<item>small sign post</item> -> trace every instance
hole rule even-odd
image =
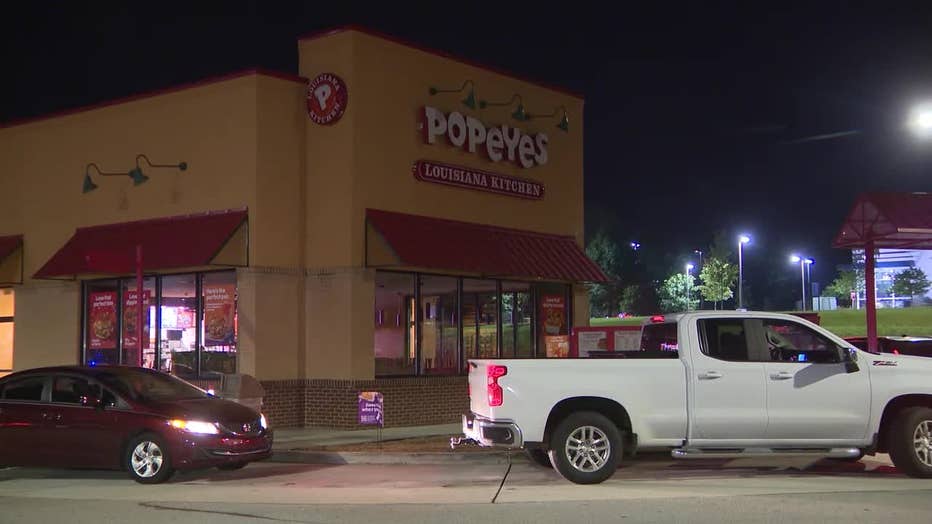
[[[358,423],[361,425],[374,425],[378,426],[378,439],[379,445],[381,448],[382,434],[382,429],[384,426],[384,418],[383,395],[379,392],[360,392],[358,395]]]

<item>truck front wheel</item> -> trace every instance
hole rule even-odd
[[[612,476],[619,466],[623,452],[621,432],[613,422],[599,413],[589,411],[573,413],[558,424],[550,440],[551,444],[549,455],[553,466],[565,479],[578,484],[593,484],[602,482]]]
[[[932,478],[932,409],[924,407],[911,407],[904,410],[898,414],[888,433],[889,454],[895,466],[904,473],[912,477],[925,478]]]

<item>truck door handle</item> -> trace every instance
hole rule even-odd
[[[793,378],[793,374],[785,371],[780,371],[782,372],[774,373],[770,374],[770,378],[773,380],[785,380]]]
[[[721,378],[723,377],[722,373],[715,371],[708,371],[700,374],[699,377],[701,379],[716,379]]]

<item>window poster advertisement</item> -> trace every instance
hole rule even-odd
[[[554,336],[544,336],[545,342],[547,358],[564,358],[569,356],[570,338],[568,335],[558,335]]]
[[[542,330],[545,336],[556,335],[566,335],[566,301],[565,296],[561,294],[547,295],[541,295],[541,316]]]
[[[562,294],[543,294],[540,301],[541,309],[541,328],[543,335],[546,352],[548,358],[568,357],[570,344],[567,330],[566,297]]]
[[[123,318],[123,349],[138,348],[136,327],[138,316],[137,308],[138,306],[137,291],[134,289],[124,291],[124,299],[122,316]],[[149,308],[151,301],[151,290],[144,290],[143,295],[143,346],[145,350],[149,345]]]
[[[235,296],[236,284],[204,284],[204,316],[205,346],[229,346],[234,344],[234,326]]]
[[[116,310],[117,298],[117,292],[93,292],[88,294],[88,345],[90,349],[116,349],[117,337],[117,314]]]

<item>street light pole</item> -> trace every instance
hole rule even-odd
[[[804,258],[794,254],[790,258],[791,263],[799,263],[800,267],[801,277],[801,310],[806,311],[805,289],[805,265]]]
[[[696,255],[697,253],[699,257],[699,263],[698,267],[700,271],[700,277],[703,266],[702,259],[703,251],[698,249],[693,251]],[[700,310],[703,309],[703,300],[701,292],[700,295],[699,303],[698,307]]]
[[[812,295],[811,269],[811,265],[816,261],[811,258],[805,258],[804,261],[806,269],[806,281],[808,282],[808,286],[810,291],[810,302],[814,302],[814,298]],[[804,311],[808,309],[804,307]]]
[[[738,259],[739,271],[738,294],[738,309],[743,309],[743,245],[751,241],[749,235],[740,235],[738,238]]]
[[[687,263],[685,267],[686,283],[685,282],[686,290],[686,312],[690,311],[690,272],[694,267],[692,263]]]

